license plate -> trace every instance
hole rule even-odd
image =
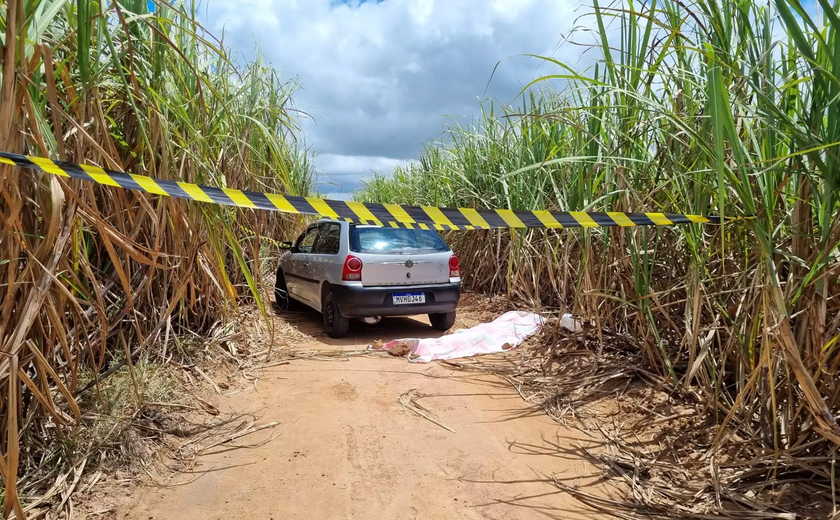
[[[421,304],[425,303],[425,294],[421,293],[401,293],[397,294],[393,294],[393,305],[417,304]]]

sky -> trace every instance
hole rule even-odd
[[[561,43],[574,27],[582,25],[580,0],[291,0],[206,1],[204,23],[215,35],[224,35],[225,44],[243,59],[253,59],[258,46],[266,60],[287,79],[296,79],[301,86],[294,96],[295,106],[311,116],[301,124],[306,143],[317,155],[314,163],[322,173],[318,191],[331,197],[345,198],[375,171],[384,173],[419,156],[425,144],[440,139],[445,124],[470,124],[479,109],[479,98],[491,97],[503,103],[515,102],[523,86],[536,77],[559,72],[556,66],[534,58],[517,56],[526,53],[549,55],[578,66],[584,47]]]

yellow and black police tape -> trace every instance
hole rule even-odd
[[[376,204],[254,192],[228,188],[219,188],[169,180],[157,179],[142,175],[106,170],[96,166],[82,165],[38,157],[0,152],[0,163],[39,170],[59,176],[92,181],[105,185],[204,202],[247,208],[312,215],[358,223],[400,227],[445,230],[461,230],[503,228],[547,228],[661,226],[690,223],[720,223],[721,217],[663,213],[589,212],[559,212],[498,209],[445,208],[391,204]],[[748,219],[754,217],[726,217],[727,221]]]

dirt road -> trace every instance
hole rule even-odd
[[[522,519],[537,518],[590,519],[600,517],[547,481],[553,474],[592,493],[604,494],[596,470],[576,455],[576,447],[588,443],[579,432],[562,427],[523,401],[515,391],[495,378],[453,371],[437,364],[411,364],[404,358],[365,356],[342,361],[299,361],[266,369],[256,386],[217,399],[215,403],[221,411],[254,412],[262,422],[279,421],[279,426],[249,436],[242,445],[277,437],[258,447],[234,449],[227,445],[205,455],[192,473],[175,478],[190,484],[164,488],[146,487],[118,512],[117,518],[150,520],[184,518],[229,519],[233,518],[288,519],[376,518],[389,519]],[[336,341],[319,334],[319,315],[312,313],[293,318],[294,327],[313,337],[299,348],[362,349],[375,339],[439,335],[420,319],[392,319],[375,326],[355,325],[348,340]],[[416,402],[437,415],[454,433],[403,409],[399,397],[414,388],[422,397]],[[456,328],[476,322],[467,310]]]

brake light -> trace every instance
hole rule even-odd
[[[455,278],[460,276],[460,266],[458,258],[453,254],[450,258],[449,262],[450,272],[450,277]]]
[[[342,280],[349,281],[361,281],[361,272],[363,265],[362,261],[358,258],[349,254],[345,260],[343,269]]]

